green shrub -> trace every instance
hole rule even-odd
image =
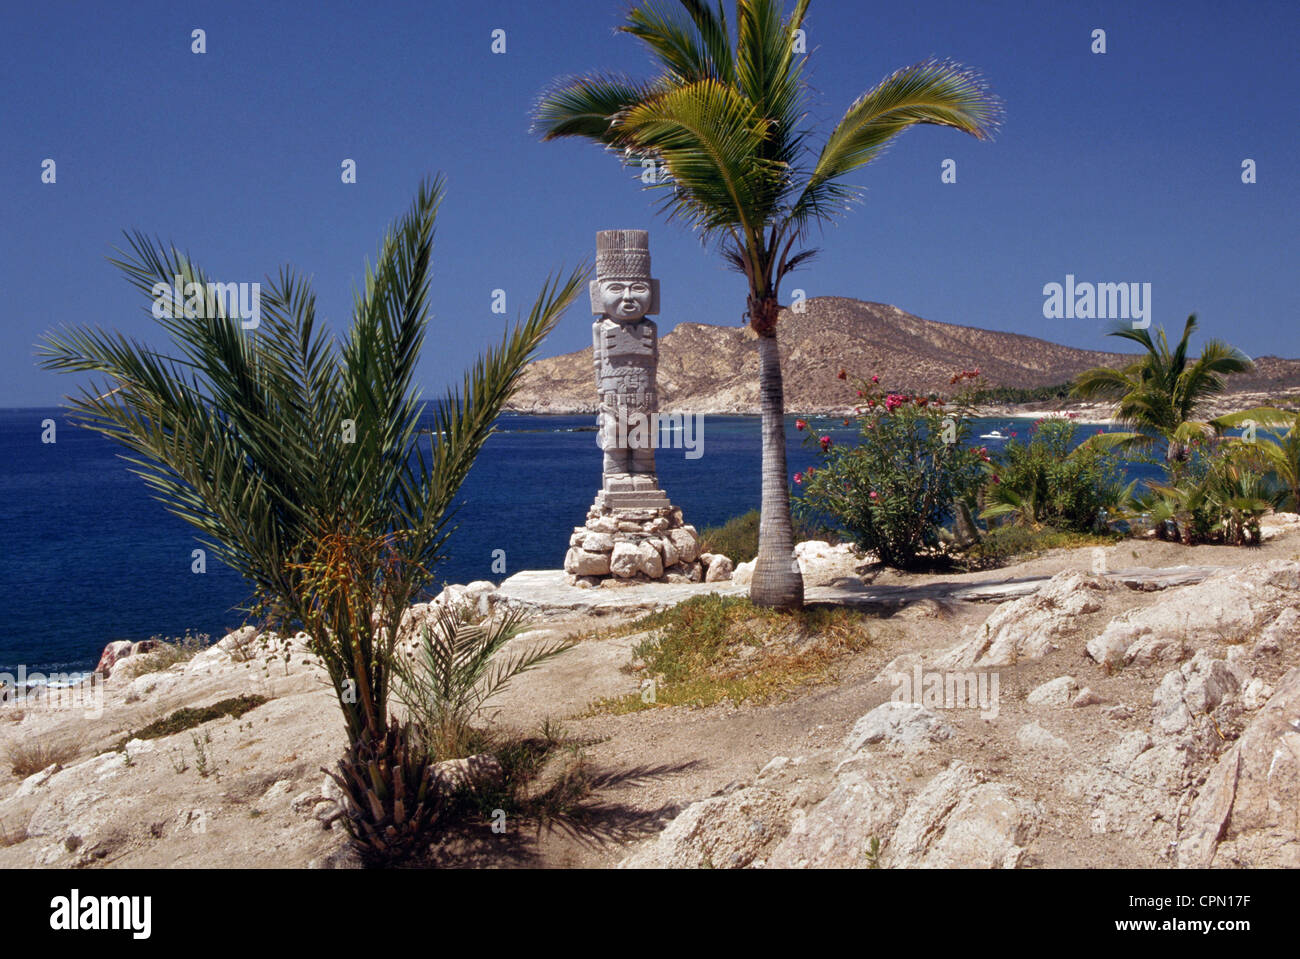
[[[1122,511],[1132,496],[1132,486],[1124,488],[1122,467],[1112,449],[1087,442],[1075,446],[1076,425],[1067,418],[1042,418],[1030,428],[1028,441],[1010,440],[995,462],[993,473],[981,494],[982,518],[1032,527],[1049,526],[1068,532],[1090,532]]]
[[[1093,534],[1057,530],[1051,527],[1034,528],[1008,523],[991,529],[963,554],[963,565],[970,569],[983,569],[999,567],[1053,549],[1069,549],[1113,544],[1121,535],[1114,533]]]
[[[1037,387],[992,387],[979,390],[973,394],[973,402],[978,404],[993,403],[1007,403],[1014,404],[1068,399],[1072,383],[1066,383]]]
[[[238,718],[269,701],[266,697],[255,694],[247,694],[223,700],[205,707],[184,707],[136,732],[132,732],[119,741],[114,749],[123,749],[130,739],[154,739],[170,736],[183,731],[192,729],[211,721],[225,717]]]
[[[836,445],[827,437],[810,436],[804,441],[818,444],[823,464],[794,477],[803,490],[793,508],[805,520],[823,519],[844,532],[860,549],[875,552],[883,564],[904,569],[913,566],[923,551],[939,547],[941,526],[952,514],[956,503],[972,501],[986,474],[986,465],[980,454],[968,446],[972,409],[969,391],[947,403],[939,397],[884,393],[875,386],[874,382],[858,381],[858,442],[854,445]],[[953,383],[978,377],[978,371],[963,371],[952,378]],[[801,420],[795,425],[803,431],[807,425]]]
[[[183,637],[167,638],[157,635],[150,638],[157,644],[145,655],[133,660],[134,674],[139,675],[154,672],[165,671],[174,665],[188,661],[211,645],[211,638],[209,634],[192,634],[187,630]]]
[[[1241,445],[1196,440],[1192,442],[1187,466],[1178,481],[1168,484],[1152,484],[1149,492],[1138,499],[1138,507],[1160,538],[1174,540],[1189,545],[1206,542],[1224,542],[1234,545],[1258,545],[1261,540],[1260,519],[1287,499],[1290,492],[1273,477],[1256,470],[1248,448]]]
[[[701,552],[721,553],[729,557],[735,563],[749,562],[757,557],[760,511],[756,509],[730,519],[720,526],[707,527],[700,532]]]
[[[725,555],[736,563],[751,562],[757,557],[760,511],[756,509],[727,520],[723,525],[705,528],[700,532],[701,552],[718,553]],[[795,542],[813,539],[824,540],[834,544],[840,540],[837,531],[794,517]]]

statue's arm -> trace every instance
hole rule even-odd
[[[599,393],[600,381],[601,359],[601,331],[602,319],[597,319],[593,324],[592,328],[593,338],[593,367],[597,390]]]

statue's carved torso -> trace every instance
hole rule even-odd
[[[645,319],[632,323],[623,323],[604,317],[593,323],[593,343],[597,385],[602,402],[612,401],[624,406],[633,406],[643,412],[656,412],[657,327],[654,321]],[[634,397],[644,397],[643,402],[637,402]]]

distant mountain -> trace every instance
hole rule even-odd
[[[1130,355],[1072,348],[1032,337],[922,319],[893,306],[839,297],[807,299],[803,313],[783,309],[779,329],[787,411],[810,413],[838,412],[852,406],[854,394],[836,375],[842,367],[852,375],[879,375],[883,387],[905,391],[951,391],[950,376],[958,370],[980,368],[985,387],[1036,387],[1064,383],[1083,370],[1100,365],[1122,365],[1132,360]],[[758,413],[758,369],[755,336],[748,327],[682,323],[661,338],[658,383],[663,412]],[[590,349],[532,362],[510,407],[515,411],[534,413],[594,412],[595,396]],[[1300,389],[1300,360],[1261,357],[1254,373],[1230,378],[1231,390],[1271,394]]]

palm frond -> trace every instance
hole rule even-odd
[[[901,69],[855,100],[832,131],[793,210],[792,217],[802,225],[811,219],[826,219],[856,194],[837,181],[878,157],[894,137],[912,125],[929,124],[949,127],[982,139],[992,138],[1001,116],[1000,102],[989,94],[982,79],[971,70],[949,62],[928,60]]]
[[[618,75],[597,75],[566,78],[558,82],[540,97],[533,113],[533,132],[545,141],[568,137],[584,138],[606,146],[614,146],[620,139],[615,125],[625,111],[664,92],[665,86],[659,83],[642,83]]]
[[[794,53],[793,34],[803,24],[809,0],[798,0],[790,17],[783,21],[781,0],[741,0],[738,4],[738,44],[735,73],[736,86],[768,125],[768,135],[760,146],[760,155],[765,160],[790,166],[795,162],[803,139],[800,130],[803,99],[802,71],[804,59]]]
[[[1210,422],[1219,430],[1243,428],[1252,423],[1260,426],[1277,427],[1286,426],[1293,429],[1300,415],[1293,411],[1284,410],[1273,407],[1256,407],[1242,411],[1221,415]]]
[[[1081,399],[1119,399],[1134,387],[1133,379],[1123,371],[1105,367],[1099,367],[1082,372],[1075,377],[1071,389],[1071,396]]]
[[[669,208],[707,236],[735,224],[745,236],[761,230],[766,214],[762,202],[773,193],[773,182],[781,176],[780,167],[763,159],[757,151],[770,126],[734,88],[710,79],[676,87],[629,110],[618,126],[628,144],[659,156],[671,175]]]
[[[690,83],[705,79],[715,79],[728,84],[733,81],[733,60],[726,31],[725,14],[720,17],[710,7],[698,2],[683,2],[687,19],[669,11],[663,4],[651,2],[632,9],[627,13],[627,23],[618,29],[639,38],[665,68],[670,79],[679,83]]]

